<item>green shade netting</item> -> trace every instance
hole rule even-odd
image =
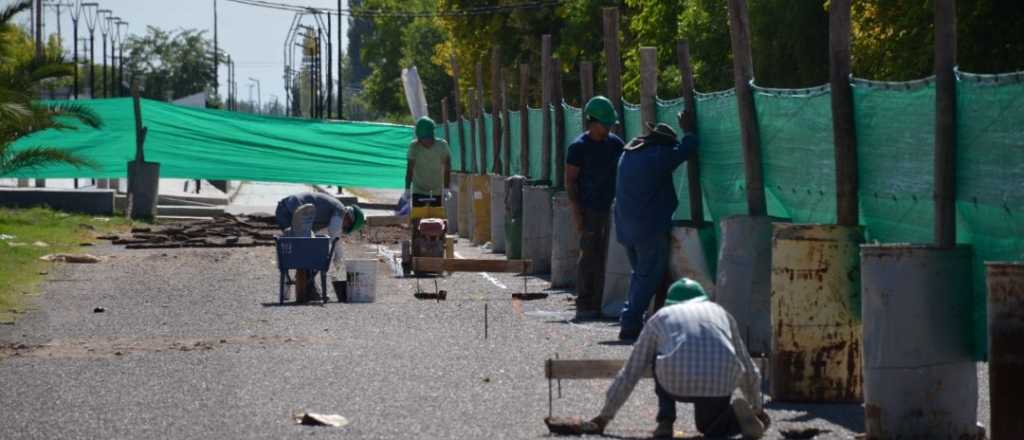
[[[141,108],[144,124],[148,129],[145,145],[145,160],[161,163],[161,177],[273,181],[333,184],[356,187],[399,188],[403,186],[407,149],[413,138],[412,126],[361,122],[330,122],[262,116],[216,110],[191,108],[142,99]],[[56,165],[19,172],[11,177],[66,178],[122,178],[126,176],[126,163],[135,157],[135,127],[131,98],[76,101],[92,110],[102,118],[104,125],[100,130],[82,127],[76,130],[49,130],[20,139],[14,145],[14,151],[33,146],[59,146],[94,161],[99,168],[93,169]]]
[[[564,136],[561,147],[564,151],[563,158],[568,156],[568,147],[578,137],[582,134],[584,130],[582,117],[582,109],[574,107],[566,103],[562,104],[565,120],[565,125]]]
[[[491,114],[485,113],[483,119],[482,128],[483,126],[484,149],[483,153],[485,158],[486,167],[484,171],[485,173],[489,173],[493,170],[494,162],[495,162],[494,151],[493,127],[494,123],[493,117]]]
[[[459,141],[458,122],[447,122],[448,131],[447,129],[448,136],[447,140],[449,144],[452,161],[452,171],[461,171],[464,167],[461,157],[461,146]]]
[[[522,149],[521,128],[522,120],[520,111],[509,111],[510,137],[509,146],[510,144],[510,174],[515,175],[520,175],[523,173],[522,168],[521,157]]]
[[[633,138],[639,136],[643,133],[642,121],[642,117],[639,104],[630,104],[623,99],[623,115],[621,115],[620,120],[623,127],[623,140],[627,143]]]
[[[678,201],[678,206],[673,216],[673,220],[690,220],[691,216],[689,206],[689,189],[687,178],[687,166],[684,164],[675,170],[673,175],[673,179]],[[668,100],[656,99],[656,121],[660,123],[664,123],[673,128],[681,136],[682,134],[678,126],[676,114],[684,108],[683,98]]]
[[[542,109],[528,108],[529,140],[529,178],[534,180],[542,178],[542,168],[543,170],[542,153],[543,113]]]

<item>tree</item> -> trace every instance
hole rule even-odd
[[[75,129],[73,122],[96,128],[101,126],[101,121],[97,115],[87,108],[73,103],[49,103],[33,101],[46,82],[65,78],[73,73],[74,66],[61,60],[59,56],[48,55],[38,58],[32,55],[26,56],[23,50],[30,38],[22,30],[10,24],[15,14],[31,9],[31,1],[23,0],[0,10],[0,176],[11,175],[17,172],[62,163],[77,167],[94,166],[91,161],[61,148],[53,146],[31,146],[14,149],[13,143],[20,138],[48,129]]]
[[[164,100],[173,99],[206,91],[215,94],[214,86],[213,41],[206,37],[206,32],[192,29],[167,31],[149,25],[145,36],[131,36],[124,45],[129,58],[126,70],[130,81],[139,80],[141,87],[141,95],[149,99]],[[221,54],[221,59],[225,58],[225,54]]]

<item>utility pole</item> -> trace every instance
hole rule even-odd
[[[327,89],[326,118],[330,120],[332,112],[331,110],[333,103],[333,55],[332,24],[330,15],[327,14],[326,24],[327,60],[327,78]]]
[[[82,13],[82,4],[81,0],[74,0],[74,1],[70,14],[73,25],[73,64],[74,68],[73,77],[73,95],[75,100],[79,99],[79,73],[80,67],[78,57],[79,40],[78,33],[78,26]]]
[[[257,114],[262,114],[261,90],[260,80],[249,76],[249,80],[255,83],[257,88]]]
[[[117,92],[115,89],[115,84],[117,84],[117,63],[115,59],[115,56],[117,52],[117,46],[119,38],[118,33],[119,28],[116,22],[120,21],[120,17],[110,17],[108,20],[111,34],[110,35],[111,48],[110,57],[111,62],[109,75],[110,75],[109,89],[106,93],[107,97],[117,97]]]
[[[89,31],[89,98],[93,99],[95,95],[95,32],[98,16],[98,10],[99,4],[95,2],[90,2],[86,3],[82,3],[86,25]]]
[[[218,19],[217,0],[213,0],[214,38],[213,63],[214,67],[214,73],[213,77],[214,85],[214,93],[219,96],[219,49],[218,45],[219,41],[218,28]]]
[[[98,22],[103,41],[102,66],[102,82],[104,90],[104,96],[109,97],[109,90],[107,86],[107,36],[109,32],[109,18],[113,11],[107,9],[97,11]]]
[[[338,15],[337,19],[338,27],[337,41],[338,47],[338,60],[337,64],[338,76],[338,120],[344,119],[343,113],[344,97],[343,63],[344,56],[343,39],[342,0],[338,0]]]
[[[124,52],[124,45],[123,41],[127,36],[127,29],[129,25],[129,22],[122,21],[118,21],[117,25],[119,29],[118,34],[119,61],[117,74],[118,82],[117,89],[118,96],[125,96],[124,79],[124,65],[125,61]],[[123,34],[119,28],[123,27],[125,31]]]
[[[43,21],[43,0],[33,0],[34,27],[36,56],[36,57],[40,58],[44,57],[44,49],[42,25]]]

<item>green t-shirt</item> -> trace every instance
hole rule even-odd
[[[450,154],[447,142],[441,139],[435,139],[434,145],[428,149],[417,140],[410,143],[407,158],[415,162],[412,179],[412,192],[416,194],[431,195],[442,195],[444,188],[444,172],[445,166],[448,162]]]

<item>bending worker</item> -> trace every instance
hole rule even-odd
[[[678,204],[673,179],[674,170],[697,151],[698,141],[693,129],[695,124],[689,110],[678,114],[680,127],[684,133],[681,141],[677,141],[676,134],[668,125],[660,123],[655,126],[648,124],[649,134],[634,139],[626,146],[618,165],[614,216],[617,240],[625,247],[632,270],[628,295],[620,319],[620,340],[629,341],[636,339],[644,324],[644,315],[655,292],[660,286],[667,269],[672,216]]]
[[[611,204],[615,196],[615,182],[616,168],[625,142],[609,130],[618,123],[616,111],[610,100],[603,96],[596,96],[588,101],[584,109],[587,120],[586,130],[568,147],[565,170],[565,183],[572,210],[573,220],[579,234],[579,254],[575,287],[576,293],[576,320],[596,319],[600,316],[608,242]]]
[[[407,167],[405,181],[405,198],[410,201],[412,207],[442,207],[444,198],[450,197],[448,190],[450,179],[451,162],[449,147],[445,140],[435,138],[436,125],[433,120],[425,116],[419,119],[415,126],[415,139],[410,143],[407,156]],[[442,211],[437,217],[445,217]]]
[[[326,228],[329,236],[333,238],[338,238],[343,234],[350,234],[362,228],[365,222],[364,214],[358,206],[354,205],[347,207],[336,198],[328,194],[308,192],[303,192],[286,197],[278,202],[275,215],[277,224],[287,236],[311,236],[314,231]],[[344,261],[342,247],[336,244],[332,262],[332,279],[336,280],[345,279],[345,272],[342,265]],[[312,275],[307,280],[312,284]]]
[[[667,294],[666,306],[653,315],[641,333],[628,360],[609,388],[603,410],[585,428],[591,431],[602,432],[628,398],[636,384],[647,369],[653,367],[658,405],[657,422],[654,437],[671,437],[676,416],[676,402],[694,403],[695,427],[706,437],[729,437],[742,433],[745,438],[757,439],[762,436],[770,421],[762,406],[760,373],[751,358],[741,337],[735,320],[725,309],[709,300],[700,284],[684,277],[673,284]],[[740,388],[743,397],[730,398],[736,388]]]

